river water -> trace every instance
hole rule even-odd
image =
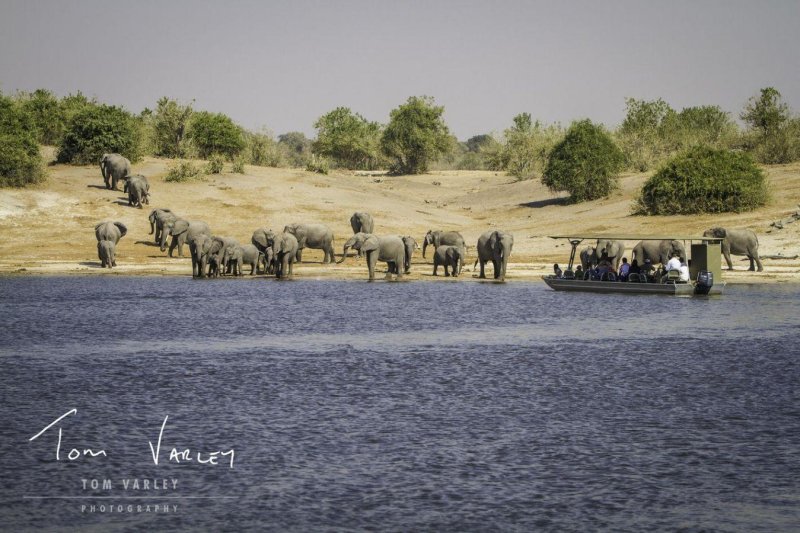
[[[638,531],[661,530],[775,531],[797,529],[800,520],[800,287],[793,285],[728,286],[722,297],[703,298],[555,293],[540,283],[294,281],[124,277],[0,277],[0,386],[5,414],[0,430],[0,523],[5,530],[60,528],[111,530],[477,530]],[[67,412],[73,412],[36,438],[29,440]]]

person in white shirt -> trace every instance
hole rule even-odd
[[[673,255],[669,260],[665,267],[665,272],[668,272],[672,270],[680,270],[681,266],[681,259],[677,255]]]
[[[680,280],[687,283],[690,279],[690,274],[688,265],[684,258],[680,258],[681,265],[680,268]]]

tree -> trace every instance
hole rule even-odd
[[[444,107],[435,105],[432,97],[411,97],[404,103],[390,113],[390,120],[381,138],[381,150],[392,161],[391,172],[397,174],[418,174],[426,171],[430,162],[449,150],[452,145],[448,128],[443,119]]]
[[[786,163],[800,159],[800,138],[796,136],[797,127],[787,104],[783,102],[780,92],[771,86],[760,90],[760,96],[751,98],[748,102],[740,116],[751,129],[751,137],[748,143],[748,147],[759,161],[767,164]]]
[[[140,160],[140,132],[135,117],[122,108],[108,105],[87,104],[70,119],[60,144],[57,159],[58,163],[93,164],[98,162],[104,153],[119,153],[132,161]]]
[[[301,132],[288,132],[278,136],[278,143],[285,151],[292,167],[305,167],[310,160],[312,144],[310,140],[306,138],[305,134]]]
[[[538,120],[534,122],[529,113],[521,113],[513,118],[513,126],[505,130],[504,135],[505,141],[497,163],[500,168],[520,179],[525,179],[530,177],[535,173],[543,170],[550,152],[564,134],[559,125],[544,126]]]
[[[57,144],[64,132],[65,124],[65,113],[56,96],[50,91],[43,89],[38,89],[31,93],[19,93],[16,97],[24,111],[29,114],[37,131],[37,139],[40,144],[49,145]]]
[[[673,158],[649,179],[642,188],[635,211],[639,214],[660,215],[711,213],[749,211],[765,204],[769,196],[764,173],[747,153],[698,146],[690,149]]]
[[[0,93],[0,186],[8,186],[19,187],[43,181],[45,177],[44,167],[36,137],[35,119],[26,109]]]
[[[565,137],[551,150],[541,182],[553,191],[568,191],[573,202],[597,199],[609,195],[617,186],[617,174],[624,164],[624,155],[607,132],[599,125],[595,125],[588,119],[573,123],[567,131]]]
[[[192,104],[181,105],[176,101],[163,96],[158,100],[156,109],[153,115],[154,147],[155,155],[176,158],[185,156],[186,150],[184,144],[186,130],[193,113]]]
[[[231,160],[245,148],[245,142],[242,129],[234,123],[232,119],[221,113],[212,113],[204,111],[194,113],[189,128],[189,136],[196,146],[200,157],[206,159],[215,154],[223,155]]]
[[[318,130],[316,139],[313,144],[312,149],[315,154],[331,159],[338,166],[349,169],[373,169],[377,167],[380,155],[379,144],[381,129],[379,123],[368,121],[358,113],[353,113],[349,108],[339,107],[322,116],[315,122],[314,127]]]
[[[676,112],[661,98],[651,101],[639,100],[632,98],[626,98],[626,116],[618,131],[620,143],[622,149],[630,166],[640,171],[645,171],[662,161],[669,154],[669,149],[664,139],[663,130],[664,125]]]

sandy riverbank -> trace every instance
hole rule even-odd
[[[189,258],[169,258],[152,244],[147,216],[152,207],[168,207],[186,219],[207,221],[215,234],[230,236],[246,244],[255,228],[267,226],[277,230],[291,222],[322,222],[334,229],[337,251],[351,233],[349,218],[354,211],[369,211],[376,221],[376,233],[412,235],[420,241],[428,229],[460,230],[471,247],[462,281],[473,278],[474,244],[481,233],[493,227],[512,232],[516,240],[508,272],[508,280],[538,280],[540,275],[550,273],[553,262],[567,263],[569,244],[546,237],[553,234],[602,233],[698,235],[711,225],[753,229],[759,235],[761,254],[789,257],[800,254],[800,222],[775,231],[768,224],[796,210],[800,199],[800,164],[770,167],[766,169],[773,192],[771,205],[750,213],[709,216],[639,217],[629,215],[632,201],[647,174],[624,174],[618,191],[606,199],[571,206],[536,181],[517,181],[505,174],[482,171],[437,172],[418,176],[389,177],[335,173],[325,176],[294,169],[278,169],[247,166],[246,174],[221,174],[193,183],[167,183],[162,180],[171,161],[148,158],[134,166],[134,172],[146,175],[151,183],[151,204],[143,210],[129,207],[123,193],[104,189],[98,166],[51,166],[49,181],[38,187],[24,190],[0,189],[0,274],[166,275],[190,275]],[[764,259],[764,273],[746,272],[747,262],[736,259],[734,271],[722,273],[728,283],[800,282],[800,259]],[[322,265],[318,251],[309,249],[304,256],[309,262],[296,265],[295,273],[298,277],[360,279],[366,277],[366,265],[352,257],[341,265]],[[118,246],[117,269],[103,270],[98,263],[93,227],[102,220],[119,220],[130,229]],[[409,279],[430,280],[432,267],[417,252]]]

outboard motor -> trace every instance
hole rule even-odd
[[[704,295],[708,294],[713,285],[713,273],[707,270],[703,270],[698,273],[697,280],[695,287],[695,294]]]

